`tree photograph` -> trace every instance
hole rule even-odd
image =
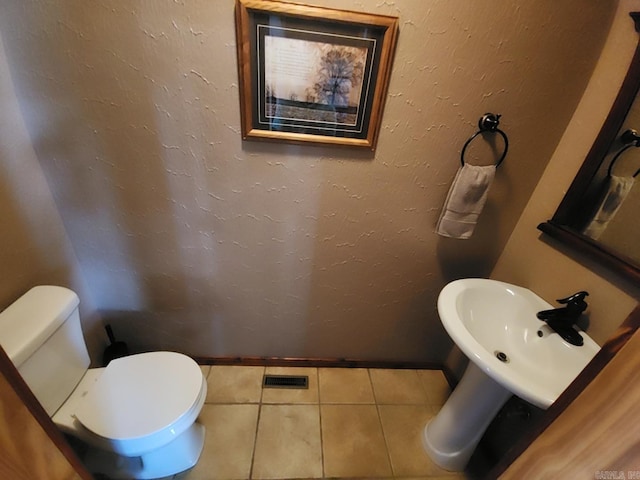
[[[361,102],[363,80],[367,54],[366,48],[267,35],[265,39],[265,107],[267,116],[274,118],[304,120],[314,122],[347,125],[355,125],[358,117],[358,109]]]

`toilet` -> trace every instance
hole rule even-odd
[[[204,427],[196,421],[206,399],[207,384],[198,365],[191,358],[179,353],[162,351],[139,354],[112,360],[106,368],[89,368],[90,361],[82,333],[78,309],[79,298],[72,290],[56,286],[37,286],[30,290],[0,314],[0,343],[32,391],[59,429],[78,440],[81,459],[92,473],[105,475],[110,478],[149,479],[170,476],[191,468],[197,463],[204,444]]]

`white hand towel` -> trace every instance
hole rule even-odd
[[[600,205],[589,225],[584,229],[583,233],[596,241],[602,234],[623,203],[634,184],[635,179],[632,177],[622,177],[611,175],[609,181],[606,192],[602,198]]]
[[[485,166],[477,166],[465,164],[458,171],[451,186],[437,225],[437,233],[442,236],[461,239],[468,239],[472,235],[479,216],[485,204],[490,186],[495,176],[496,169],[495,165]]]

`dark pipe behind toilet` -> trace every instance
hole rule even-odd
[[[110,325],[106,325],[105,328],[110,341],[110,345],[105,348],[103,355],[103,363],[106,367],[111,360],[125,356],[129,355],[127,344],[122,341],[116,341],[112,329]]]

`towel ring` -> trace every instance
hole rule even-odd
[[[496,115],[491,113],[487,113],[481,117],[478,123],[479,130],[465,142],[461,154],[461,165],[465,166],[464,155],[469,144],[481,133],[488,132],[497,133],[501,135],[504,141],[504,150],[501,156],[495,165],[496,169],[503,161],[507,154],[509,144],[507,136],[503,131],[498,128],[499,122],[501,115]]]
[[[627,144],[617,152],[611,161],[608,168],[607,172],[607,176],[611,178],[612,174],[613,166],[621,155],[627,150],[633,147],[640,147],[640,136],[636,131],[632,129],[628,129],[622,134],[620,138],[622,142]],[[640,172],[640,168],[632,176],[634,179]]]

